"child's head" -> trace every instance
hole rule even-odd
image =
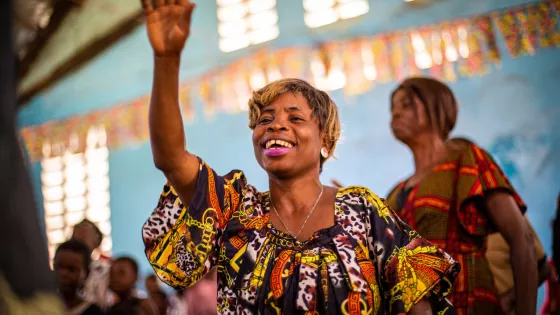
[[[159,290],[160,290],[159,283],[159,281],[156,275],[154,274],[150,274],[152,275],[147,276],[145,280],[145,287],[148,292],[150,295],[155,292]]]
[[[78,240],[82,242],[88,246],[91,252],[100,246],[103,239],[103,235],[99,228],[91,221],[87,219],[85,219],[80,222],[74,226],[73,230],[72,239]]]
[[[60,244],[55,253],[53,266],[57,279],[59,291],[63,293],[66,292],[75,292],[83,286],[89,272],[89,267],[91,260],[91,253],[88,247],[82,242],[75,240],[70,240],[61,244]]]
[[[110,273],[110,281],[109,286],[111,290],[120,296],[129,295],[135,287],[136,283],[138,279],[138,265],[134,259],[129,257],[119,257],[113,261]]]

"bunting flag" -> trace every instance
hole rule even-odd
[[[508,11],[501,13],[494,13],[493,16],[496,23],[504,38],[505,44],[508,51],[511,56],[516,57],[520,56],[522,52],[521,45],[521,33],[515,17],[515,13],[512,11]]]
[[[198,93],[202,102],[203,108],[203,113],[206,118],[209,118],[214,116],[216,110],[215,105],[214,99],[216,98],[214,86],[213,81],[213,76],[204,76],[200,81],[199,86]]]
[[[393,71],[391,65],[391,60],[389,46],[390,48],[388,35],[382,35],[372,39],[372,47],[374,58],[375,64],[377,71],[378,82],[384,83],[393,81],[394,79]]]
[[[403,34],[402,39],[402,44],[404,60],[406,63],[402,65],[403,67],[403,73],[404,77],[416,76],[420,74],[422,69],[417,65],[415,58],[416,52],[412,38],[412,33],[411,32]],[[426,54],[428,54],[426,49],[426,45],[421,37],[422,36],[417,35],[417,39],[419,40],[422,45],[422,47]]]
[[[419,34],[423,40],[428,56],[432,60],[432,65],[429,69],[431,75],[436,78],[441,79],[443,76],[443,48],[441,36],[438,30],[434,28],[424,28],[420,30]]]
[[[372,84],[376,77],[376,73],[373,52],[368,40],[358,39],[343,44],[341,49],[343,56],[343,67],[342,71],[346,74],[346,84],[344,87],[345,94],[350,95],[356,95],[361,94],[367,91],[371,88]]]
[[[555,12],[555,8],[560,7],[560,5],[549,2],[535,4],[537,7],[537,21],[539,21],[538,26],[540,37],[540,41],[539,43],[542,48],[560,47],[560,33],[558,29],[558,14],[552,14]],[[556,8],[556,12],[559,10]]]
[[[182,113],[184,117],[187,122],[191,122],[195,119],[195,114],[194,103],[191,97],[190,88],[191,84],[187,83],[184,83],[179,86],[179,103]],[[148,113],[146,111],[146,118]]]
[[[442,46],[443,58],[443,67],[442,78],[443,80],[453,82],[457,80],[457,75],[455,69],[454,63],[460,60],[455,38],[457,32],[456,28],[450,22],[445,22],[440,25],[440,33]],[[474,68],[473,71],[477,71]]]
[[[478,40],[485,44],[486,48],[484,59],[490,63],[497,64],[499,65],[501,59],[493,24],[490,16],[486,15],[474,18],[474,26],[472,30],[478,38]],[[471,43],[467,45],[470,47]],[[468,33],[467,36],[468,39]]]
[[[501,53],[497,44],[499,35],[503,38],[507,52],[514,58],[526,55],[534,55],[541,49],[560,48],[560,31],[558,25],[560,0],[547,0],[509,8],[505,10],[389,33],[354,39],[329,41],[312,46],[299,46],[272,50],[260,50],[226,66],[181,83],[179,87],[179,103],[185,122],[193,122],[196,115],[195,104],[200,104],[201,114],[208,120],[218,113],[234,114],[248,110],[247,102],[253,91],[281,78],[301,78],[326,91],[342,89],[346,95],[355,95],[367,92],[377,84],[392,82],[411,76],[425,73],[445,81],[454,81],[461,77],[467,78],[486,74],[501,63]],[[149,138],[148,126],[149,96],[143,96],[131,102],[60,121],[49,121],[43,124],[22,128],[21,135],[31,160],[38,161],[46,154],[57,155],[70,147],[77,152],[83,152],[87,138],[87,131],[90,126],[103,126],[107,132],[107,144],[110,149],[145,141]]]
[[[466,36],[467,45],[468,53],[468,58],[463,58],[460,62],[458,66],[458,71],[461,76],[468,77],[472,77],[478,75],[483,75],[489,72],[489,68],[487,62],[490,58],[494,58],[494,61],[496,61],[497,56],[492,56],[487,59],[488,55],[485,55],[483,47],[483,41],[488,38],[484,34],[484,30],[478,30],[476,31],[468,32]],[[478,22],[482,23],[485,21],[480,21]]]
[[[388,47],[389,47],[390,65],[392,72],[394,76],[393,79],[397,81],[401,81],[406,77],[407,73],[406,68],[410,65],[406,62],[404,52],[404,43],[407,39],[404,34],[399,33],[395,33],[390,35],[387,40],[389,44]]]

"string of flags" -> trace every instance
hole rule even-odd
[[[325,42],[315,46],[300,46],[280,49],[272,51],[262,50],[222,68],[181,83],[179,91],[179,100],[184,119],[188,122],[194,120],[196,99],[200,102],[203,116],[208,118],[218,113],[234,114],[247,110],[247,103],[252,91],[283,77],[303,78],[318,88],[326,91],[343,90],[346,95],[358,95],[370,90],[377,84],[398,81],[408,76],[424,74],[452,82],[461,77],[466,78],[481,76],[500,66],[502,52],[499,48],[497,36],[501,36],[508,54],[514,58],[527,55],[533,55],[541,49],[560,48],[560,33],[558,25],[560,14],[560,0],[548,0],[514,7],[477,16],[447,21],[432,25],[365,37]],[[49,149],[49,154],[63,154],[71,138],[74,139],[73,150],[80,153],[84,151],[89,126],[103,126],[107,134],[107,145],[110,149],[133,143],[145,142],[148,138],[148,116],[149,96],[145,96],[128,103],[59,121],[50,121],[43,124],[22,128],[21,133],[31,162],[40,161],[44,154],[46,146],[60,148],[56,153]]]

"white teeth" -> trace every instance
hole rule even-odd
[[[267,140],[266,146],[265,144],[266,149],[270,149],[272,146],[276,144],[277,145],[288,148],[292,148],[294,146],[290,143],[282,140],[269,140],[268,142]]]

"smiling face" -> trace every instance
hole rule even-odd
[[[319,126],[307,101],[300,93],[285,93],[276,98],[271,104],[262,108],[253,132],[253,143],[255,155],[259,165],[269,173],[279,178],[292,177],[310,171],[319,173],[320,167],[320,151],[325,144]]]

